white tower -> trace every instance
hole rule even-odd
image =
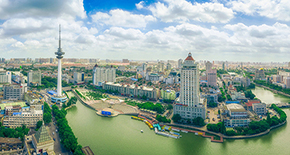
[[[62,80],[61,76],[62,74],[61,59],[63,58],[62,54],[63,55],[66,53],[62,52],[61,43],[61,25],[59,25],[59,47],[57,52],[54,53],[58,56],[55,57],[58,59],[58,72],[57,87],[57,97],[61,97],[62,95]]]
[[[174,106],[174,114],[180,114],[181,118],[192,119],[198,117],[205,119],[206,104],[205,104],[204,100],[200,100],[199,79],[199,67],[198,65],[192,57],[191,53],[189,53],[187,58],[184,61],[182,65],[180,76],[181,83],[180,84],[180,93],[179,100],[177,100],[175,105]]]

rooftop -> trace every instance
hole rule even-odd
[[[258,100],[248,100],[247,104],[246,102],[245,104],[250,107],[250,105],[251,107],[253,103],[262,103]]]
[[[234,103],[226,105],[226,108],[232,112],[246,112],[246,111],[242,105]]]
[[[194,59],[192,57],[191,53],[189,53],[187,58],[184,60],[193,61]]]
[[[45,125],[43,124],[37,132],[36,132],[34,136],[38,144],[39,143],[40,143],[52,140],[51,136],[49,134]]]

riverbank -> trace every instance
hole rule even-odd
[[[228,136],[220,133],[216,133],[211,131],[209,131],[205,128],[201,128],[187,125],[179,124],[174,123],[174,124],[163,123],[159,123],[162,124],[170,126],[179,127],[186,129],[193,129],[198,131],[203,132],[203,137],[207,137],[211,138],[211,141],[214,142],[223,142],[223,140],[214,140],[214,138],[213,136],[209,136],[204,133],[207,133],[213,135],[214,135],[221,138],[222,139],[246,139],[258,137],[269,134],[272,129],[279,127],[285,124],[287,122],[284,122],[272,127],[264,132],[252,135],[248,135],[234,136]],[[89,104],[84,101],[83,100],[78,94],[78,93],[73,90],[74,91],[72,91],[81,103],[85,105],[85,106],[90,108],[96,111],[100,111],[100,110],[95,108]],[[137,113],[124,113],[120,112],[120,114],[130,115],[134,115],[135,116],[139,114]],[[194,132],[196,131],[191,131]]]
[[[74,90],[76,89],[72,90],[72,91],[76,97],[80,100],[81,103],[90,108],[98,112],[104,110],[102,109],[111,108],[119,114],[117,115],[123,115],[121,114],[128,115],[138,115],[139,113],[139,112],[138,108],[128,105],[125,103],[121,103],[119,99],[119,101],[115,100],[111,100],[113,99],[107,101],[106,99],[104,100],[98,100],[84,101],[82,97]],[[113,102],[115,103],[110,103]]]
[[[206,138],[192,133],[186,133],[180,132],[183,138],[177,139],[164,137],[156,135],[144,122],[133,120],[128,116],[124,115],[120,115],[112,119],[96,116],[95,111],[87,107],[78,100],[75,108],[68,109],[66,118],[74,133],[78,138],[79,143],[83,146],[90,146],[93,152],[97,152],[99,155],[116,154],[138,154],[142,155],[151,154],[157,154],[161,155],[176,154],[178,155],[187,154],[205,155],[207,154],[224,155],[264,154],[289,154],[290,150],[288,146],[290,143],[290,124],[286,123],[280,127],[272,130],[267,134],[263,136],[254,138],[242,139],[237,140],[233,139],[223,139],[224,143],[213,143],[210,138]],[[273,101],[282,102],[288,102],[288,99],[280,95],[274,95],[271,91],[258,87],[258,98],[262,99],[266,103],[273,103]],[[290,116],[290,109],[283,109],[287,115]],[[290,118],[288,116],[287,121],[289,122]],[[140,129],[145,132],[140,133]]]
[[[162,123],[162,125],[172,126],[173,127],[177,127],[185,129],[192,129],[197,130],[196,132],[198,131],[203,132],[214,135],[218,137],[220,137],[224,139],[246,139],[260,137],[266,135],[270,133],[270,131],[274,129],[282,126],[286,124],[288,122],[286,121],[284,122],[279,124],[271,127],[267,130],[264,132],[263,132],[256,134],[252,135],[236,136],[228,136],[223,134],[210,131],[202,129],[201,128],[187,125],[179,124],[173,123],[175,124]],[[211,139],[213,138],[211,137],[210,137]],[[216,142],[215,140],[214,142]],[[219,140],[218,142],[220,142]]]
[[[290,95],[282,92],[280,91],[278,91],[274,89],[270,88],[266,86],[255,83],[255,85],[266,89],[272,91],[274,93],[282,95],[288,97],[290,97]]]

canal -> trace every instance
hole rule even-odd
[[[144,123],[136,120],[132,120],[129,116],[122,115],[114,118],[105,118],[96,115],[94,111],[83,105],[78,101],[76,107],[69,109],[66,117],[73,131],[78,138],[78,142],[83,146],[90,146],[94,153],[100,155],[120,154],[121,155],[145,155],[149,154],[172,155],[208,155],[212,154],[219,155],[223,155],[266,154],[289,154],[290,150],[290,127],[289,123],[279,128],[274,130],[269,134],[258,138],[238,140],[227,140],[223,143],[212,143],[209,138],[205,138],[189,133],[182,133],[182,138],[176,139],[161,136],[157,135]],[[277,102],[288,102],[290,99],[282,96],[274,94],[270,91],[257,87],[253,92],[258,98],[267,103]],[[290,116],[290,109],[284,109],[287,115]],[[140,129],[144,131],[144,133],[140,133]],[[289,122],[290,118],[288,116],[287,121]]]

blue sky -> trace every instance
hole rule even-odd
[[[290,56],[290,0],[228,0],[212,0],[206,1],[198,0],[194,1],[184,0],[150,0],[146,1],[134,0],[112,0],[108,1],[78,0],[20,0],[3,0],[0,4],[0,47],[1,57],[9,58],[16,57],[28,57],[32,58],[47,57],[53,57],[58,45],[58,24],[62,24],[63,49],[66,53],[64,57],[69,57],[111,59],[120,59],[127,58],[133,60],[176,60],[187,57],[187,52],[191,52],[196,60],[253,61],[269,62],[274,61],[286,62]]]

